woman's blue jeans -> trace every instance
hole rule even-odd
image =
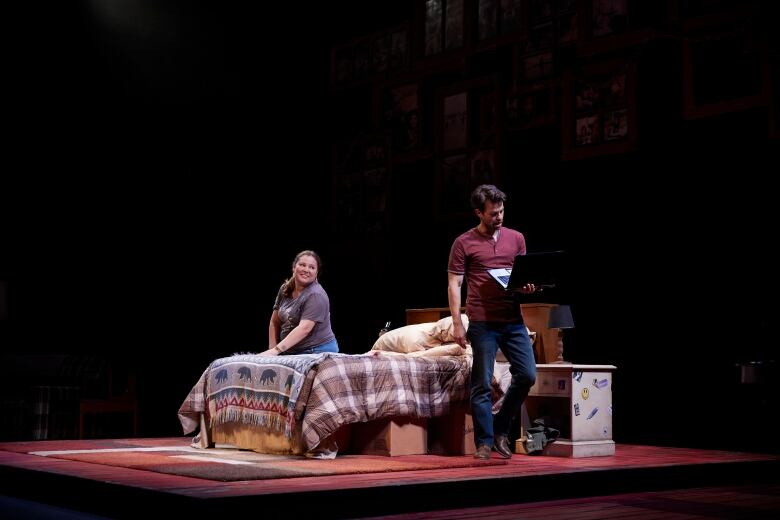
[[[301,351],[294,352],[294,354],[309,354],[330,352],[335,353],[339,352],[338,344],[336,338],[326,343],[311,347]]]
[[[514,418],[518,413],[536,379],[536,367],[532,343],[524,323],[511,323],[471,321],[468,327],[467,336],[473,349],[473,360],[470,395],[476,446],[487,445],[494,446],[494,435],[507,435]],[[491,383],[496,355],[499,348],[510,363],[511,383],[505,395],[501,408],[493,418],[492,412]]]

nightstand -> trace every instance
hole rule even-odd
[[[614,365],[552,364],[537,364],[537,382],[530,390],[525,405],[529,421],[543,417],[549,417],[548,425],[559,429],[561,433],[559,439],[546,447],[543,454],[552,456],[575,457],[609,456],[615,454],[615,444],[612,438],[612,388],[613,374],[616,369]],[[522,434],[515,447],[516,453],[522,453]],[[530,425],[524,420],[521,433]]]

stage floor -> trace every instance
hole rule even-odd
[[[31,455],[29,451],[85,450],[107,448],[120,440],[84,440],[0,443],[0,467],[5,495],[117,518],[136,518],[149,515],[150,507],[172,507],[182,514],[223,514],[230,511],[246,513],[256,507],[266,510],[271,506],[291,514],[317,514],[317,518],[365,516],[476,507],[494,507],[520,503],[602,496],[633,492],[733,484],[778,482],[779,455],[617,444],[616,456],[578,459],[516,455],[505,465],[497,466],[304,477],[225,482],[98,464]],[[153,447],[188,446],[190,437],[127,440],[135,445]],[[404,456],[408,460],[427,456]]]

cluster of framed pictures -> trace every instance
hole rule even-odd
[[[522,0],[478,0],[477,25],[477,36],[479,40],[486,40],[497,36],[519,31],[521,29],[522,11]]]
[[[435,119],[437,123],[434,151],[436,162],[437,188],[436,192],[439,217],[443,219],[460,218],[470,213],[469,196],[476,186],[486,183],[497,183],[499,175],[498,152],[500,125],[498,120],[500,101],[497,77],[492,76],[460,83],[438,91],[436,96]]]
[[[332,52],[332,67],[331,80],[334,85],[342,85],[368,78],[380,73],[390,72],[400,70],[408,66],[409,60],[409,30],[405,24],[358,40],[352,43],[334,48]]]
[[[521,129],[553,124],[556,119],[556,113],[557,81],[548,81],[546,82],[539,82],[526,86],[514,85],[505,92],[505,102],[504,119],[507,129]]]
[[[424,44],[424,56],[430,56],[462,47],[464,43],[464,0],[425,0]]]
[[[579,80],[575,82],[575,145],[580,146],[592,145],[602,141],[611,141],[625,138],[628,134],[628,111],[626,107],[626,72],[620,71],[614,75],[604,78]]]
[[[743,8],[740,2],[726,0],[647,2],[640,0],[418,0],[414,20],[332,49],[332,82],[337,90],[362,89],[372,121],[363,127],[370,134],[348,141],[336,155],[336,218],[340,230],[378,232],[388,227],[386,200],[394,163],[397,183],[416,163],[435,170],[439,213],[443,217],[468,213],[468,193],[479,183],[499,182],[499,172],[512,164],[511,150],[502,147],[502,134],[545,126],[560,129],[562,159],[569,160],[633,151],[637,145],[636,62],[643,60],[640,44],[672,28],[681,32],[683,105],[685,118],[703,117],[758,106],[769,106],[769,136],[778,137],[778,94],[767,86],[779,84],[777,58],[768,61],[746,25],[752,19],[747,15],[729,21],[730,14]],[[441,59],[433,57],[451,51],[459,51]],[[353,229],[352,222],[360,222],[361,229]]]
[[[526,81],[533,81],[552,76],[555,72],[556,49],[576,42],[579,30],[576,1],[572,0],[560,0],[556,2],[549,0],[531,0],[528,5],[528,24],[521,50],[521,56],[520,77]]]
[[[564,149],[563,157],[569,159],[578,158],[595,154],[629,151],[635,147],[636,139],[635,64],[618,62],[592,66],[581,74],[567,76],[564,88],[564,122],[562,126]]]

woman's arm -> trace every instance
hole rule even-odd
[[[295,346],[309,335],[313,329],[316,323],[311,320],[302,319],[296,327],[290,331],[290,333],[281,341],[276,345],[276,349],[281,353]]]
[[[276,347],[279,340],[281,327],[281,320],[279,316],[278,310],[274,309],[270,320],[269,329],[269,349]]]
[[[297,326],[281,341],[267,352],[267,354],[274,355],[280,354],[296,345],[310,334],[315,325],[315,322],[311,320],[301,320]]]

